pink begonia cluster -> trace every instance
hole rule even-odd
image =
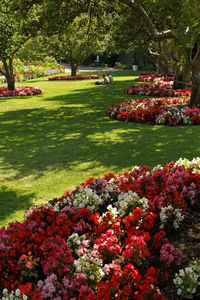
[[[23,96],[30,96],[40,94],[43,92],[42,89],[35,87],[23,86],[19,86],[14,89],[16,90],[8,90],[8,88],[6,87],[0,87],[0,97],[6,97]]]
[[[160,260],[166,263],[167,267],[169,268],[173,266],[178,266],[180,265],[183,258],[183,252],[180,250],[175,248],[173,245],[169,244],[164,244],[161,249],[160,252]]]
[[[67,190],[61,198],[50,201],[47,206],[33,207],[27,212],[23,222],[10,223],[8,227],[0,229],[0,297],[4,296],[3,291],[20,294],[21,300],[24,295],[33,300],[52,299],[62,300],[75,299],[91,300],[112,299],[127,300],[131,298],[140,300],[147,299],[165,299],[164,292],[168,279],[172,285],[173,274],[182,267],[182,260],[184,253],[177,249],[170,240],[170,233],[177,215],[173,210],[183,216],[187,213],[194,214],[200,197],[200,158],[191,162],[184,160],[168,163],[163,167],[158,165],[152,169],[148,166],[136,167],[130,172],[121,173],[117,176],[111,173],[106,174],[103,178],[96,179],[91,177],[72,191]],[[94,202],[97,196],[101,199],[95,212],[85,207],[74,206],[73,201],[84,189],[90,192],[86,195]],[[144,207],[139,205],[120,215],[118,209],[122,200],[125,205],[130,203],[130,195],[136,193],[138,198],[147,198],[148,205]],[[164,208],[170,207],[173,214],[173,219],[168,218],[166,222],[162,223],[161,214]],[[179,232],[184,226],[184,218],[179,218]],[[164,225],[161,231],[160,225]],[[76,202],[82,206],[83,203]]]

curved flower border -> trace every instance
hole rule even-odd
[[[76,80],[91,79],[96,79],[100,78],[100,75],[90,74],[92,75],[85,75],[69,76],[56,76],[50,77],[47,79],[52,81],[55,80]]]
[[[177,272],[181,270],[184,253],[173,245],[170,241],[170,232],[184,228],[185,215],[189,213],[192,217],[200,195],[200,157],[190,161],[183,159],[168,163],[163,167],[159,165],[152,169],[146,166],[140,167],[135,166],[131,172],[125,172],[116,176],[111,173],[105,174],[103,178],[90,178],[72,191],[67,190],[61,198],[50,201],[46,206],[32,207],[27,211],[23,222],[10,223],[7,229],[0,228],[0,295],[17,299],[90,299],[131,299],[165,299],[164,289],[168,280],[178,288],[178,295],[184,292],[184,280],[179,279]],[[198,273],[193,282],[194,287],[187,293],[194,294],[199,288],[200,275],[199,266],[192,270]],[[182,270],[179,274],[186,274]],[[197,260],[196,264],[200,264]]]
[[[195,107],[191,108],[184,105],[189,102],[189,99],[185,97],[172,97],[170,98],[153,98],[142,100],[143,99],[138,99],[130,101],[126,101],[122,103],[113,105],[109,108],[107,113],[110,118],[122,121],[139,122],[155,124],[174,125],[200,125],[200,109]]]
[[[160,85],[159,82],[156,84],[137,84],[126,88],[124,92],[128,94],[131,94],[143,96],[156,96],[163,97],[167,96],[169,97],[186,96],[190,96],[191,94],[191,89],[183,89],[175,90],[168,87],[169,85],[170,84],[166,83],[163,81]]]
[[[0,97],[24,96],[30,96],[40,94],[44,91],[41,89],[36,87],[22,86],[17,86],[14,91],[10,90],[9,91],[7,87],[0,87]]]

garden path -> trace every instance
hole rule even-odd
[[[117,71],[117,69],[116,68],[106,67],[94,67],[82,65],[80,67],[79,65],[78,71],[81,72],[88,72],[103,71],[113,71],[113,70]],[[69,64],[65,63],[62,63],[62,65],[66,68],[66,72],[70,72],[71,69]]]

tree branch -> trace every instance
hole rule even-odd
[[[30,36],[26,37],[24,41],[23,40],[23,44],[22,42],[17,48],[16,47],[12,54],[13,57],[15,53],[16,54],[18,51],[22,46],[23,45],[33,36],[29,35]]]
[[[171,31],[172,30],[167,30],[160,32],[158,32],[152,20],[144,8],[137,3],[133,0],[121,0],[119,1],[125,4],[134,10],[143,20],[147,27],[148,27],[151,38],[155,41],[161,41],[165,39],[172,38],[176,38]]]

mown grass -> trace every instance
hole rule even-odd
[[[31,206],[44,203],[55,197],[60,197],[66,189],[71,189],[88,178],[101,176],[108,172],[118,173],[130,169],[135,165],[147,165],[151,167],[184,157],[191,159],[200,155],[199,126],[183,127],[177,127],[155,126],[146,124],[128,123],[110,120],[105,113],[110,105],[121,102],[134,97],[123,93],[124,88],[133,84],[133,71],[112,72],[115,81],[113,85],[103,86],[94,86],[94,80],[70,81],[49,81],[45,78],[30,80],[26,85],[41,87],[45,93],[31,97],[0,98],[0,161],[1,165],[0,170],[1,185],[0,192],[0,226],[6,225],[10,222],[16,220],[21,221],[25,210]]]

